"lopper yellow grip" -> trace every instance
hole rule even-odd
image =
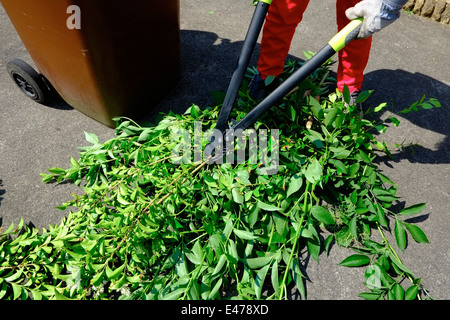
[[[333,37],[328,43],[333,49],[333,50],[337,52],[344,48],[349,42],[357,37],[359,33],[362,24],[363,18],[359,18],[354,20],[353,20]]]
[[[271,4],[273,0],[260,0],[258,1],[266,3],[270,5]]]

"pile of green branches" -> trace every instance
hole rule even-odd
[[[163,114],[155,125],[140,125],[127,118],[117,119],[117,136],[102,144],[94,134],[85,133],[89,146],[81,148],[79,160],[72,158],[69,169],[53,168],[42,175],[44,182],[73,182],[80,186],[80,194],[60,207],[67,214],[60,224],[41,230],[22,224],[5,229],[0,236],[0,299],[287,299],[293,289],[306,299],[303,254],[317,260],[336,245],[356,250],[340,265],[363,268],[361,279],[369,290],[359,295],[367,299],[420,299],[428,296],[420,281],[401,261],[396,250],[405,251],[408,236],[418,242],[428,242],[427,237],[418,226],[405,221],[404,217],[422,212],[426,204],[413,204],[396,213],[391,206],[398,201],[396,184],[380,172],[374,160],[379,152],[389,154],[386,144],[379,140],[380,133],[385,131],[386,123],[361,119],[359,110],[351,104],[348,90],[327,95],[328,67],[319,69],[254,125],[254,129],[279,130],[279,161],[277,174],[268,175],[261,171],[261,163],[209,164],[206,160],[177,162],[173,151],[181,144],[175,133],[182,131],[194,134],[195,123],[200,123],[205,130],[214,127],[221,105],[203,110],[194,105],[183,114]],[[244,83],[232,117],[239,120],[255,105]],[[436,99],[422,100],[406,111],[440,106]],[[293,60],[285,68],[286,77],[299,67]],[[397,244],[390,244],[385,235],[392,232]],[[371,92],[362,92],[357,102],[365,101]],[[386,104],[382,104],[373,110],[379,112]],[[201,139],[202,150],[209,141]],[[393,116],[389,121],[399,123]],[[276,142],[269,139],[268,146]]]

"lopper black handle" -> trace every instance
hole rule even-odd
[[[238,123],[231,128],[235,130],[240,129],[244,130],[254,123],[260,116],[290,92],[301,82],[336,53],[342,49],[351,41],[356,38],[360,30],[362,22],[362,19],[357,19],[352,21],[332,38],[325,46],[310,59],[298,70],[287,79],[276,89],[262,101],[252,110]]]
[[[270,5],[273,0],[260,0],[257,5],[255,10],[246,36],[244,42],[237,64],[228,88],[226,94],[217,123],[216,128],[222,132],[224,132],[228,127],[228,119],[236,99],[246,71],[255,48],[256,43],[261,31]]]

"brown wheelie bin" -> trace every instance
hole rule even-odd
[[[50,88],[55,90],[64,101],[75,109],[100,122],[111,127],[115,125],[111,118],[118,116],[139,117],[151,112],[151,108],[174,87],[178,79],[180,66],[180,49],[179,0],[135,0],[129,1],[107,0],[0,0],[36,67],[38,72],[21,60],[14,60],[8,63],[8,71],[20,88],[30,97],[39,102],[44,102]]]

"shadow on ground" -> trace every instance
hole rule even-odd
[[[389,111],[402,117],[416,126],[445,136],[433,150],[419,145],[408,147],[394,154],[394,158],[389,160],[397,162],[403,159],[407,159],[411,162],[436,164],[437,163],[450,163],[450,127],[448,119],[450,119],[450,87],[444,83],[420,73],[412,73],[402,70],[387,70],[381,69],[368,73],[365,77],[365,81],[364,85],[365,89],[375,89],[367,103],[374,106],[387,101]],[[399,114],[400,111],[410,106],[415,102],[421,99],[423,95],[426,95],[425,101],[432,97],[436,99],[441,103],[442,107],[428,110],[423,110],[419,107],[419,111],[405,114]],[[413,141],[405,141],[408,143]]]

